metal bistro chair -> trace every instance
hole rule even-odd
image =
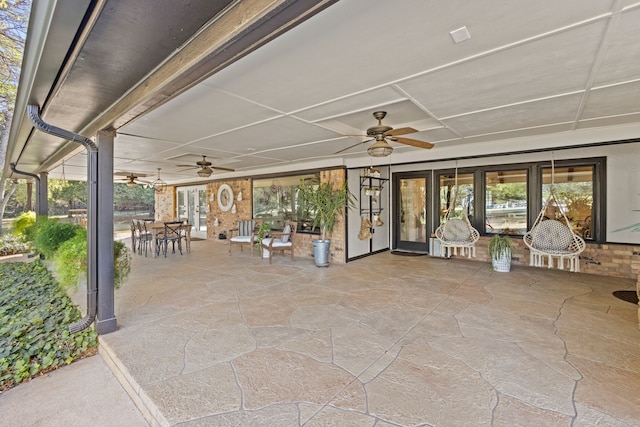
[[[184,237],[183,222],[181,221],[172,221],[168,222],[164,222],[164,230],[161,236],[158,236],[157,246],[158,254],[161,249],[165,257],[166,257],[168,250],[168,244],[172,243],[172,253],[175,253],[176,242],[181,256],[182,254],[182,241]]]
[[[138,220],[136,223],[137,231],[136,235],[138,255],[142,255],[143,249],[146,258],[152,242],[152,233],[147,230],[145,222]]]

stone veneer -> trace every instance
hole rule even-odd
[[[170,221],[175,219],[176,213],[176,187],[172,186],[167,186],[166,191],[160,194],[156,193],[155,196],[155,221]]]
[[[580,272],[608,276],[630,278],[636,278],[640,267],[640,245],[610,244],[599,244],[587,242],[586,249],[580,256]],[[513,242],[515,246],[512,257],[512,264],[529,266],[529,251],[522,239],[514,238]],[[476,245],[477,256],[476,260],[489,262],[490,258],[488,252],[487,247],[490,237],[486,236],[482,236]]]

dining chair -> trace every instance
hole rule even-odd
[[[171,243],[172,245],[172,253],[175,253],[175,247],[177,242],[179,252],[182,256],[182,240],[184,236],[183,221],[171,221],[167,222],[164,222],[164,231],[162,237],[158,239],[158,243],[157,247],[159,252],[162,248],[165,258],[167,256],[168,248],[168,244]]]
[[[152,234],[146,227],[146,222],[138,220],[136,224],[138,232],[136,237],[137,243],[138,254],[141,255],[143,250],[146,258],[152,242]]]

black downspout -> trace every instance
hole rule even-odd
[[[82,144],[87,150],[88,195],[87,212],[87,247],[88,255],[87,290],[87,313],[84,318],[68,327],[72,334],[86,329],[94,322],[97,312],[97,222],[94,217],[97,209],[97,168],[98,150],[96,144],[91,140],[83,136],[45,123],[39,115],[39,107],[35,105],[28,105],[27,110],[30,119],[38,130],[67,140]]]
[[[21,171],[17,169],[15,163],[10,163],[10,169],[15,173],[20,175],[24,175],[32,177],[36,180],[36,200],[37,200],[39,204],[41,199],[40,197],[41,189],[41,181],[40,177],[36,174],[31,173],[29,172]],[[41,213],[41,208],[42,207],[38,206],[37,210]]]

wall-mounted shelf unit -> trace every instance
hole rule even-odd
[[[359,200],[360,204],[359,208],[361,216],[368,216],[370,221],[374,224],[373,217],[375,215],[380,215],[383,209],[380,202],[380,197],[385,185],[390,179],[371,176],[360,176],[360,195]],[[374,226],[370,231],[374,232]]]

